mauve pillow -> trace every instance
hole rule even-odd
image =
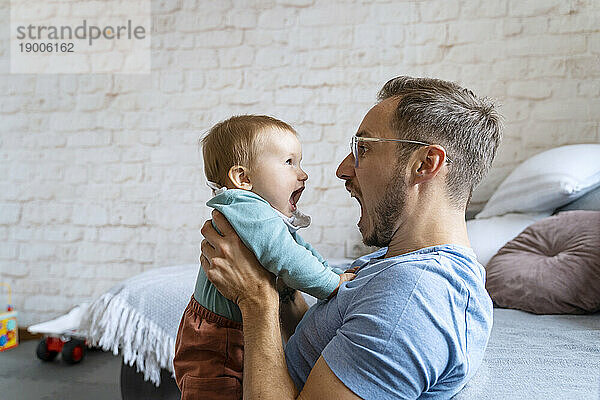
[[[579,314],[600,311],[600,211],[568,211],[539,221],[531,225],[515,238],[502,247],[486,266],[487,274],[486,288],[495,304],[500,307],[518,309],[538,314]]]

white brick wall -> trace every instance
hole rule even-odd
[[[457,81],[478,93],[499,99],[506,119],[505,138],[491,173],[474,193],[473,207],[481,206],[511,169],[530,156],[557,145],[600,141],[600,0],[399,1],[317,0],[267,0],[252,2],[220,0],[153,0],[152,74],[148,76],[122,75],[9,75],[8,34],[0,37],[0,278],[13,286],[15,308],[21,312],[20,322],[26,325],[58,315],[74,305],[101,293],[118,281],[151,268],[197,261],[199,228],[210,212],[204,205],[210,194],[204,182],[197,138],[214,123],[235,113],[268,113],[296,126],[304,144],[305,167],[310,177],[301,205],[315,221],[304,235],[327,257],[353,256],[364,251],[355,225],[359,212],[333,173],[348,149],[347,142],[385,80],[400,74],[437,77]],[[9,20],[8,1],[0,3],[0,17],[7,27]]]

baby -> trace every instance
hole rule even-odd
[[[321,299],[327,299],[336,293],[342,282],[353,279],[354,274],[332,269],[319,253],[299,236],[296,230],[310,225],[310,218],[298,211],[297,206],[308,177],[300,166],[302,156],[300,143],[293,128],[284,122],[268,116],[236,116],[215,125],[202,140],[205,175],[214,197],[206,203],[223,214],[246,246],[253,252],[262,266],[280,278],[287,285]],[[235,303],[222,296],[206,277],[204,270],[200,267],[194,293],[182,317],[177,336],[174,363],[176,379],[184,400],[188,398],[217,399],[242,398],[243,337],[241,312]]]

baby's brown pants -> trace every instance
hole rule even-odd
[[[177,385],[181,391],[181,400],[217,400],[242,399],[243,359],[243,337],[242,324],[213,313],[202,306],[192,297],[185,310],[180,323],[175,346],[175,354],[173,362]]]

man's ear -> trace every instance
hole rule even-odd
[[[248,190],[252,190],[252,184],[250,181],[248,174],[248,170],[245,166],[235,165],[230,168],[228,172],[228,176],[233,185],[238,189]]]
[[[418,184],[426,182],[434,178],[441,170],[445,163],[446,157],[446,151],[441,145],[431,145],[416,152],[416,158],[413,163],[411,170],[412,180],[414,184]]]

